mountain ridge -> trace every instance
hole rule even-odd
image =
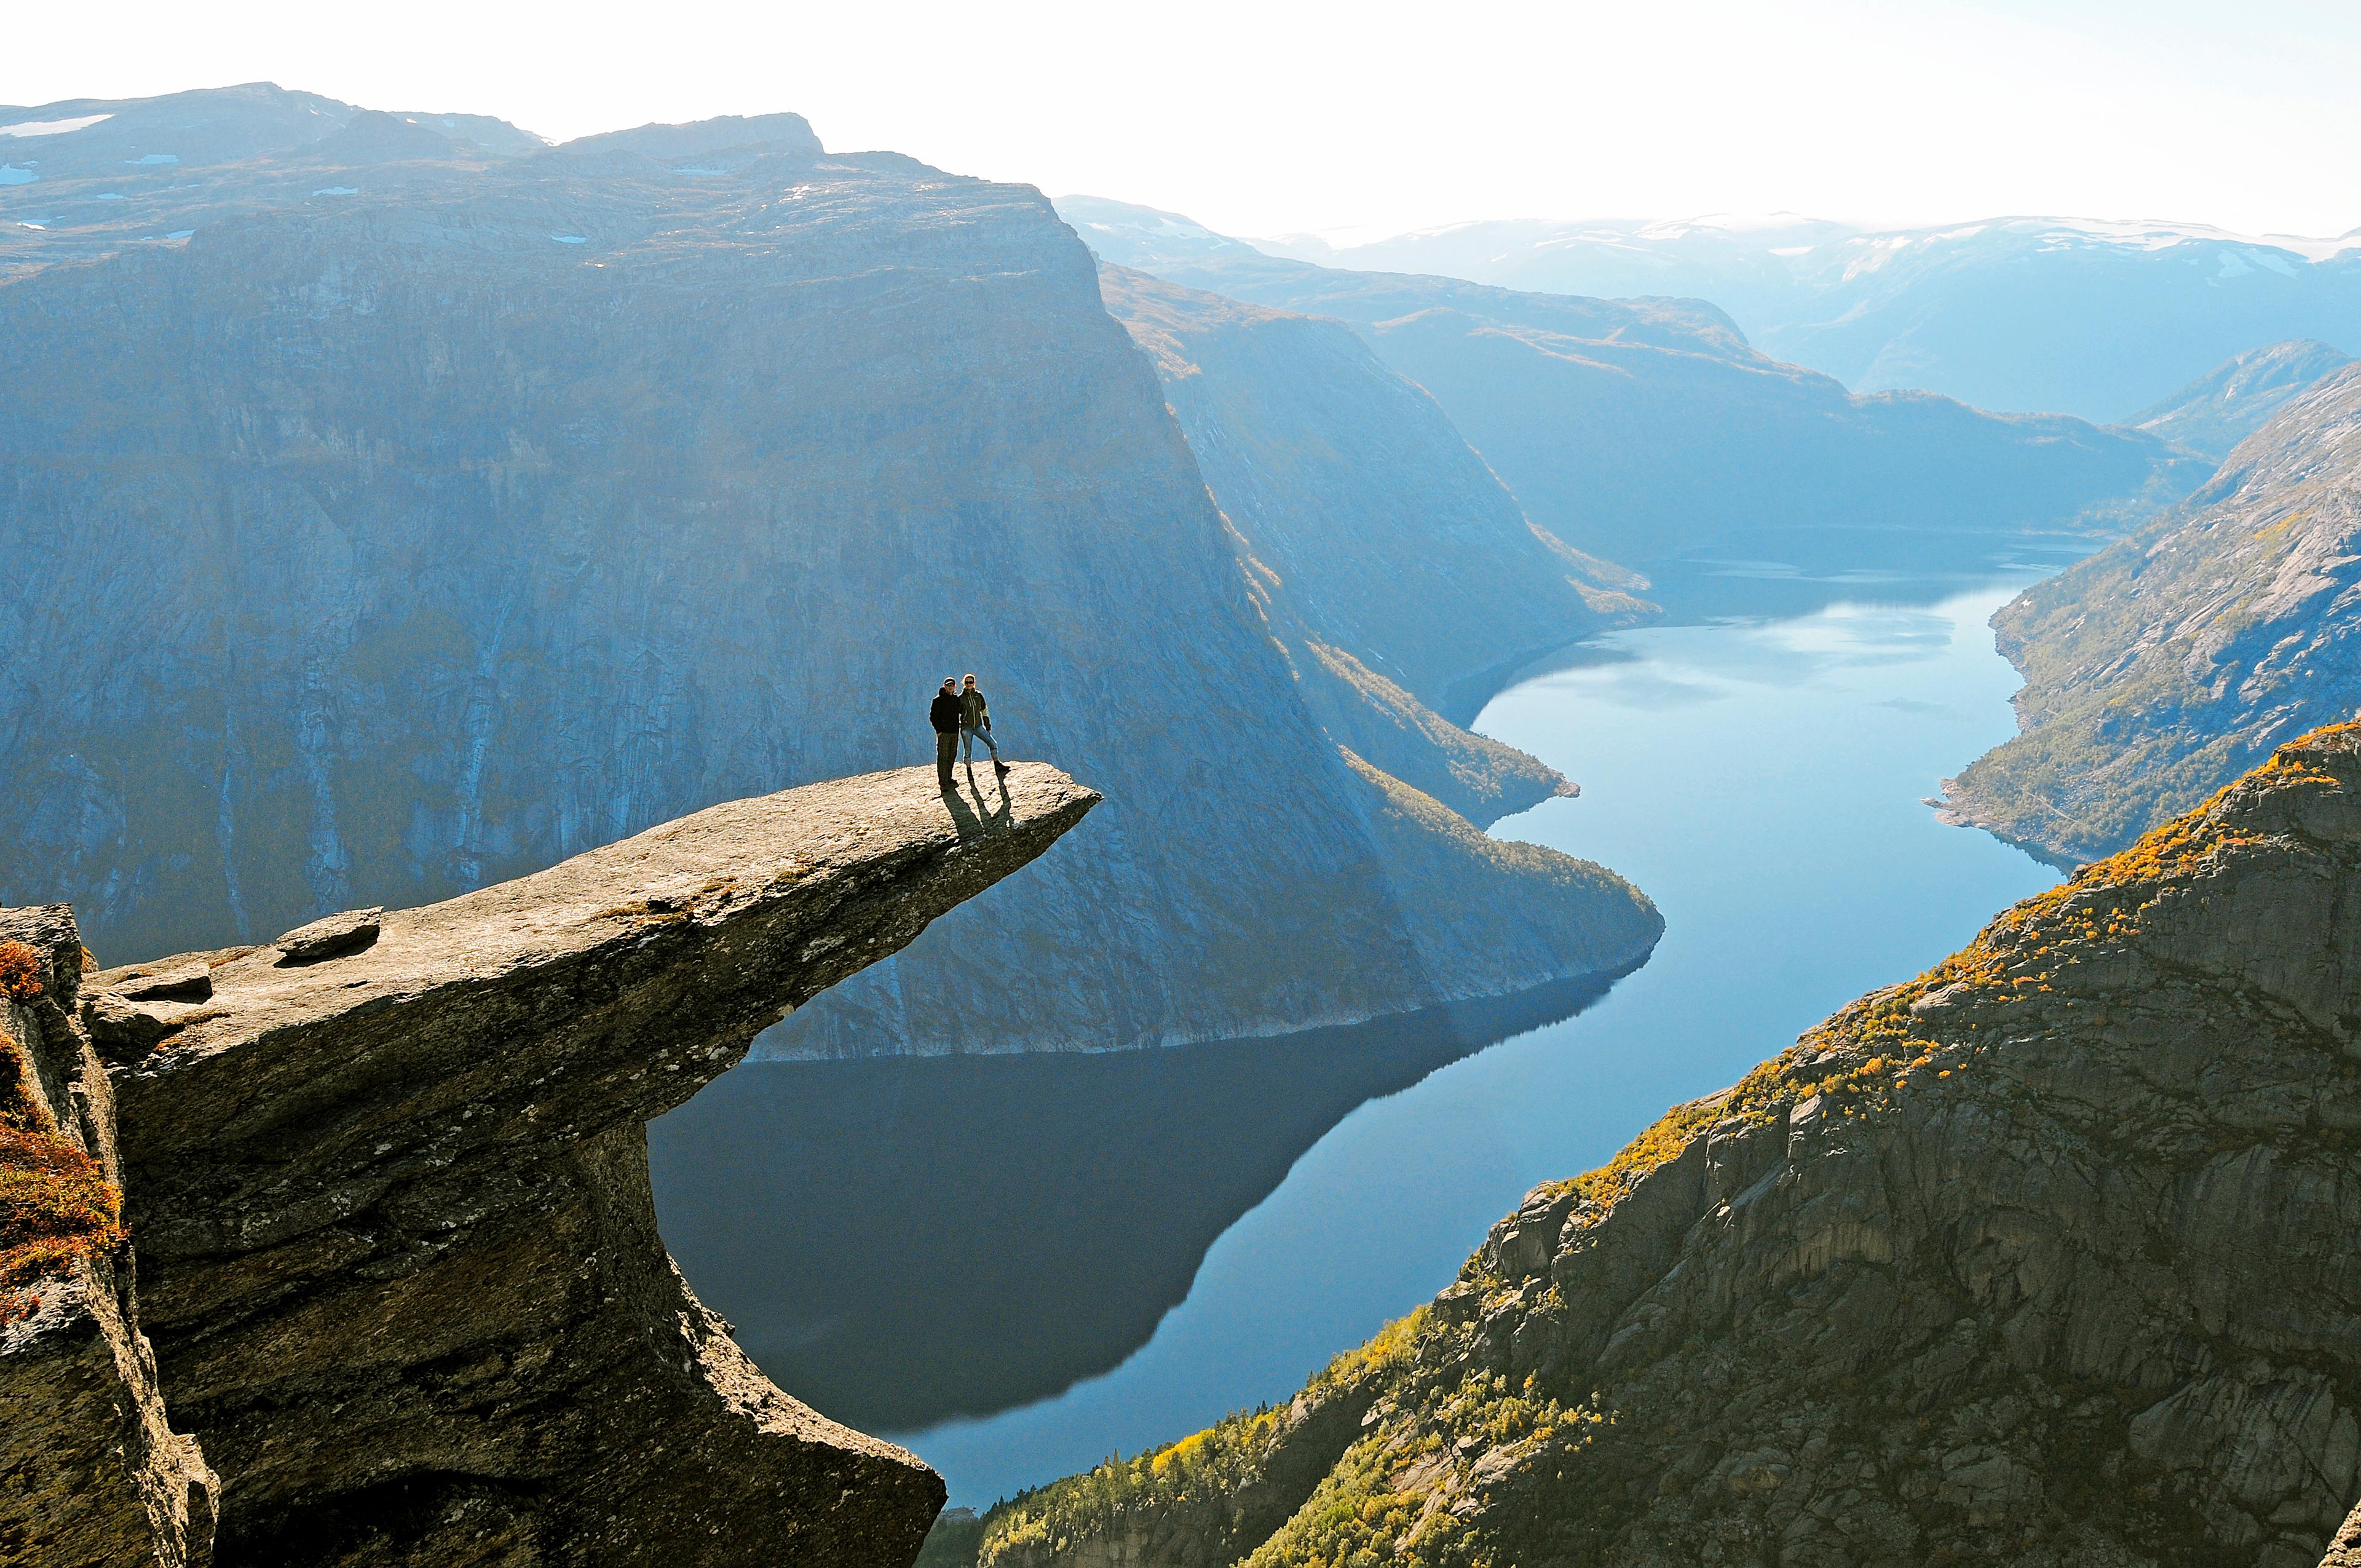
[[[2156,405],[2133,415],[2127,423],[2223,461],[2243,441],[2257,433],[2285,402],[2351,362],[2352,356],[2317,340],[2290,340],[2238,355]]]
[[[1646,580],[1605,562],[1586,561],[1532,523],[1427,395],[1383,367],[1344,325],[1245,304],[1103,263],[1101,298],[1149,356],[1279,640],[1312,709],[1335,741],[1482,825],[1573,787],[1534,759],[1455,725],[1436,709],[1471,716],[1466,694],[1496,674],[1653,609],[1641,598]]]
[[[1680,293],[1711,299],[1730,311],[1765,353],[1831,374],[1858,392],[1927,387],[1982,408],[2015,411],[2058,411],[2102,422],[2123,422],[2228,356],[2276,340],[2306,336],[2361,348],[2361,322],[2350,282],[2361,270],[2361,229],[2333,238],[2242,235],[2202,224],[2009,214],[1897,228],[1828,222],[1789,214],[1755,221],[1719,214],[1686,220],[1476,222],[1340,247],[1288,245],[1286,254],[1339,268],[1439,272],[1514,288],[1609,297]]]
[[[2020,734],[1973,762],[1944,787],[1948,815],[2068,861],[2108,853],[2210,793],[2296,730],[2349,716],[2355,701],[2350,652],[2356,597],[2353,539],[2361,530],[2361,369],[2350,365],[2290,397],[2188,503],[2145,530],[2018,596],[1993,618],[2000,650],[2026,677],[2015,702]]]
[[[1767,561],[1802,580],[1835,580],[1867,570],[1906,577],[1991,576],[1996,559],[2059,545],[2081,554],[2202,482],[2207,464],[2151,436],[2057,415],[1992,415],[1932,393],[1852,394],[1834,378],[1761,354],[1721,310],[1696,299],[1613,300],[1523,292],[1444,277],[1350,272],[1189,244],[1159,251],[1166,214],[1101,202],[1073,213],[1099,245],[1102,259],[1248,303],[1345,321],[1387,367],[1426,390],[1537,525],[1571,546],[1647,574],[1674,612],[1720,612],[1714,582]]]
[[[0,608],[0,632],[24,652],[0,673],[0,772],[26,807],[0,837],[0,885],[12,900],[71,900],[109,961],[229,945],[339,907],[421,903],[524,872],[718,798],[923,757],[925,697],[946,674],[981,671],[1005,750],[1057,753],[1109,784],[1091,872],[1052,866],[1015,890],[1000,919],[956,913],[910,953],[839,988],[763,1043],[766,1055],[1114,1047],[1305,1028],[1630,967],[1654,941],[1655,912],[1620,878],[1510,864],[1400,805],[1345,759],[1309,713],[1151,369],[1102,303],[1093,260],[1036,191],[938,172],[897,155],[819,156],[793,136],[714,173],[609,145],[363,167],[229,163],[178,201],[214,203],[170,244],[116,246],[117,230],[0,231],[28,262],[0,286],[0,544],[40,566]],[[1520,916],[1515,941],[1445,965],[1419,900],[1469,876]],[[85,356],[93,372],[60,384],[50,367]]]
[[[1725,1091],[1675,1107],[1599,1170],[1535,1188],[1433,1300],[1337,1359],[1291,1400],[1009,1500],[975,1529],[977,1560],[994,1568],[1154,1561],[1165,1568],[1266,1568],[1368,1559],[1425,1565],[1575,1562],[1628,1568],[1778,1560],[1838,1567],[1911,1562],[2304,1567],[2322,1560],[2361,1489],[2361,1325],[2351,1198],[2361,1179],[2361,724],[2304,735],[2195,810],[1994,919],[1968,948],[1913,980],[1864,995]]]

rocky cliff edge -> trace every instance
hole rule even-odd
[[[943,797],[928,769],[878,773],[715,806],[518,880],[421,909],[338,916],[261,946],[82,976],[74,1031],[110,1064],[112,1128],[129,1245],[96,1249],[139,1274],[138,1310],[173,1423],[198,1435],[222,1478],[221,1562],[270,1563],[807,1563],[864,1568],[910,1560],[944,1495],[940,1480],[908,1453],[834,1424],[772,1387],[687,1288],[656,1235],[642,1126],[739,1059],[756,1032],[1039,854],[1099,799],[1047,765],[1020,764],[999,787]],[[16,1392],[16,1333],[0,1357],[0,1392]],[[11,1425],[0,1464],[24,1466],[24,1431]]]
[[[986,1563],[1312,1564],[1757,1564],[2245,1565],[2294,1568],[2354,1560],[2361,1436],[2361,725],[2310,733],[2191,812],[1994,920],[1969,948],[1916,979],[1861,999],[1729,1091],[1675,1108],[1598,1171],[1535,1190],[1435,1300],[1316,1377],[1295,1400],[1017,1499],[987,1521]]]

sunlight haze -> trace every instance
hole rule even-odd
[[[1094,5],[807,7],[736,4],[482,5],[429,0],[396,10],[272,4],[203,9],[141,3],[110,8],[103,29],[72,7],[14,8],[0,64],[0,102],[29,106],[76,97],[125,97],[264,79],[375,107],[494,114],[555,139],[643,123],[783,110],[803,113],[832,149],[899,149],[950,170],[1155,204],[1237,235],[1327,231],[1351,239],[1485,217],[1654,217],[1786,210],[1883,225],[2026,213],[2197,220],[2247,233],[2343,234],[2361,222],[2349,172],[2361,150],[2361,126],[2340,98],[2361,71],[2361,16],[2353,6],[2280,0],[2246,5],[1867,3],[1307,6],[1215,3],[1173,11]]]

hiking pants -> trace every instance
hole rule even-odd
[[[939,787],[946,793],[955,788],[952,769],[957,754],[959,736],[956,732],[937,731],[937,747],[936,762]]]

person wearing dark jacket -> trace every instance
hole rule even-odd
[[[986,699],[977,685],[975,674],[971,673],[965,675],[960,696],[962,737],[962,761],[972,765],[973,747],[979,740],[988,750],[995,773],[1004,776],[1010,771],[1009,765],[1000,760],[993,734]]]
[[[936,740],[936,763],[940,792],[950,794],[955,790],[952,769],[958,749],[961,713],[961,706],[956,677],[947,676],[930,704],[929,718]]]

